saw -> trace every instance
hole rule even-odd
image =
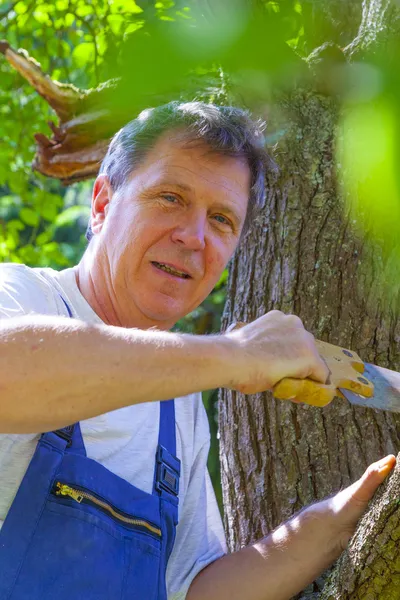
[[[316,340],[317,349],[329,368],[330,374],[327,384],[323,384],[307,379],[286,378],[277,383],[273,390],[274,397],[284,400],[288,399],[320,407],[327,405],[335,396],[344,397],[352,404],[375,409],[400,413],[400,374],[391,370],[363,362],[359,356],[351,350]]]
[[[290,400],[320,407],[327,406],[335,397],[345,397],[351,404],[381,410],[400,413],[400,374],[385,368],[363,362],[359,356],[351,350],[324,342],[316,340],[316,345],[320,355],[326,363],[330,371],[330,375],[327,383],[323,384],[307,379],[285,378],[276,384],[272,390],[275,398],[283,400]],[[229,326],[228,331],[244,326],[244,323],[236,323]]]

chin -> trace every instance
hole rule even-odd
[[[155,321],[161,325],[158,326],[162,327],[165,323],[168,329],[172,326],[187,313],[177,307],[167,306],[151,306],[148,305],[144,308],[143,312],[150,321]]]

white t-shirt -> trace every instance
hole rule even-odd
[[[167,569],[168,600],[183,600],[194,577],[205,566],[223,555],[227,550],[220,516],[207,469],[210,436],[207,418],[200,394],[193,394],[175,401],[176,419],[177,456],[181,461],[181,471],[179,501],[179,523],[174,547]],[[152,402],[123,408],[80,422],[87,455],[132,484],[148,493],[152,493],[155,453],[158,441],[159,421],[159,402]],[[60,272],[49,269],[33,269],[17,264],[2,264],[0,268],[0,319],[22,316],[30,313],[68,316],[68,312],[60,296],[59,291],[69,304],[74,318],[87,322],[102,324],[101,320],[86,301],[77,287],[74,271],[70,268]],[[0,434],[0,527],[4,520],[33,454],[40,434]]]

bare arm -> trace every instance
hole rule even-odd
[[[262,540],[235,553],[223,557],[210,565],[198,574],[192,583],[187,596],[188,600],[288,600],[307,586],[338,557],[345,548],[360,518],[376,489],[393,467],[395,463],[395,457],[391,455],[381,461],[370,466],[361,479],[335,496],[307,508]]]
[[[183,335],[168,332],[139,330],[99,325],[89,325],[77,320],[54,317],[34,316],[0,321],[0,431],[17,433],[49,430],[132,404],[165,399],[215,387],[223,381],[220,373],[225,354],[223,345],[218,345],[211,337]]]
[[[249,393],[268,389],[284,376],[306,376],[310,374],[324,382],[328,371],[317,354],[312,338],[294,318],[275,311],[232,334],[209,336],[196,336],[151,330],[147,331],[100,325],[89,325],[77,320],[43,316],[29,316],[0,321],[0,432],[18,433],[44,431],[57,428],[132,404],[166,399],[216,387],[231,387]]]

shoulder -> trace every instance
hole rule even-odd
[[[0,265],[0,317],[6,317],[19,316],[25,314],[34,313],[45,314],[57,312],[57,307],[55,302],[53,289],[50,283],[42,274],[40,269],[31,268],[23,264],[5,263]]]

